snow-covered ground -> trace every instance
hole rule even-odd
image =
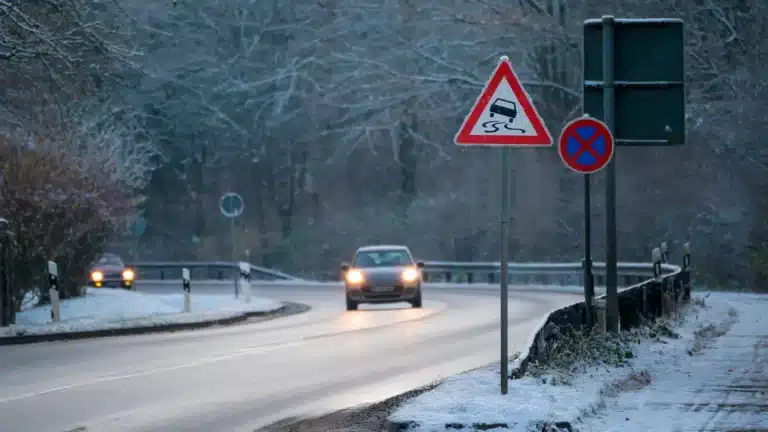
[[[181,323],[189,323],[222,319],[238,316],[248,312],[266,312],[276,310],[284,306],[279,301],[263,298],[252,298],[249,303],[229,295],[214,295],[192,294],[190,313],[183,313],[183,294],[147,294],[119,289],[89,288],[85,297],[63,300],[60,305],[61,323],[51,324],[51,305],[26,308],[17,314],[16,325],[9,327],[0,327],[0,337],[65,332],[90,331],[94,330],[152,326]]]
[[[766,430],[768,426],[768,378],[766,374],[768,357],[768,295],[720,293],[694,294],[694,304],[688,306],[681,320],[636,333],[613,345],[593,358],[613,358],[607,362],[573,366],[565,373],[562,366],[555,371],[540,369],[531,376],[509,382],[509,394],[500,396],[498,367],[490,367],[450,378],[438,387],[407,402],[389,418],[393,421],[413,421],[419,425],[414,431],[454,431],[459,424],[470,430],[472,424],[505,424],[508,429],[520,431],[541,430],[542,422],[569,422],[579,432],[605,431],[642,432],[732,430]]]

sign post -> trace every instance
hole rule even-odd
[[[509,360],[508,349],[508,256],[509,195],[510,187],[509,164],[509,147],[547,147],[552,145],[552,137],[512,68],[507,57],[503,56],[455,137],[455,144],[466,146],[494,146],[501,147],[501,159],[500,262],[500,385],[502,395],[507,394],[509,377],[508,364]]]
[[[242,198],[238,193],[231,192],[221,196],[219,204],[220,211],[225,217],[230,219],[231,256],[231,261],[235,261],[236,253],[235,218],[241,215],[244,210],[244,202]]]
[[[594,291],[591,250],[591,213],[590,190],[590,175],[600,170],[611,162],[614,151],[614,140],[610,130],[605,123],[585,115],[566,124],[561,133],[558,143],[558,152],[565,165],[577,173],[584,175],[584,253],[584,287],[585,303],[587,307],[587,324],[591,328],[593,324],[592,311]]]
[[[683,22],[678,19],[616,19],[610,15],[584,21],[583,31],[583,67],[584,85],[583,108],[584,113],[602,120],[615,138],[615,146],[662,146],[683,145],[685,141],[684,53]],[[606,175],[606,330],[616,332],[619,328],[617,280],[616,176],[615,157],[608,162]]]
[[[141,238],[144,234],[146,230],[147,222],[145,218],[141,216],[137,216],[135,220],[132,225],[132,229],[134,238],[134,259],[137,260],[139,259],[139,251]]]

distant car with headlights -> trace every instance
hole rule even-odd
[[[103,254],[91,267],[89,277],[89,285],[97,288],[104,287],[120,287],[126,289],[132,289],[136,274],[134,270],[125,265],[121,258],[115,254]]]
[[[396,245],[373,245],[359,248],[356,252],[352,263],[343,263],[341,267],[345,288],[347,310],[357,310],[359,303],[388,303],[405,301],[411,303],[413,308],[422,308],[422,274],[423,262],[414,260],[409,247]]]

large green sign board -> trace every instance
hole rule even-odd
[[[614,83],[615,95],[614,115],[615,123],[612,131],[617,146],[658,146],[681,145],[685,142],[684,46],[683,21],[675,19],[616,19],[613,38]],[[603,23],[599,18],[584,22],[583,56],[584,91],[583,96],[583,112],[593,117],[604,120],[603,93]]]

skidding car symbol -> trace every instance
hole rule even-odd
[[[490,117],[493,118],[495,114],[496,114],[508,117],[508,122],[512,123],[516,117],[517,113],[517,108],[516,103],[511,101],[500,98],[498,98],[490,105]]]

